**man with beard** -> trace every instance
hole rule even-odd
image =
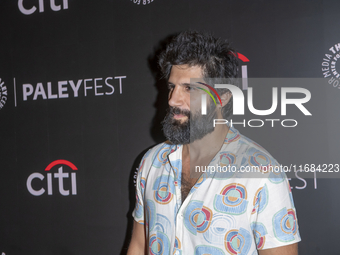
[[[206,115],[201,114],[201,99],[203,94],[214,92],[211,78],[224,79],[236,78],[238,64],[236,54],[227,43],[210,35],[188,31],[180,34],[171,41],[160,57],[159,63],[164,76],[168,79],[169,93],[169,111],[163,122],[163,129],[168,141],[154,147],[145,154],[139,167],[136,190],[136,206],[133,213],[134,221],[133,235],[127,255],[144,254],[262,254],[282,254],[297,255],[297,243],[300,239],[294,205],[288,181],[282,173],[277,174],[267,170],[269,166],[278,166],[276,160],[260,146],[242,135],[230,125],[213,125],[213,119],[230,119],[232,111],[232,95],[229,90],[221,89],[216,92],[220,95],[210,98]],[[207,171],[213,166],[230,168],[221,175]],[[240,170],[255,166],[260,171],[250,177]]]

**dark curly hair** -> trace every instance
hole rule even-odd
[[[211,78],[218,79],[230,79],[237,78],[238,70],[238,60],[236,56],[236,52],[232,49],[227,41],[222,39],[213,37],[211,34],[196,32],[198,31],[183,31],[172,39],[164,51],[160,54],[158,63],[164,78],[169,79],[171,69],[173,65],[182,65],[186,64],[190,66],[198,66],[202,68],[203,72],[203,77],[208,84],[211,82]],[[230,119],[232,112],[232,97],[226,106],[222,107],[222,114],[225,119]],[[216,89],[220,95],[230,91],[226,89]]]

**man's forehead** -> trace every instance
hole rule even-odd
[[[201,72],[202,74],[202,67],[198,65],[192,65],[184,64],[182,65],[173,65],[171,71],[175,70],[184,71],[194,72],[198,71],[196,72]]]
[[[203,74],[202,69],[200,66],[190,66],[186,64],[187,65],[176,65],[172,66],[169,78],[169,83],[178,84],[188,84],[193,83],[189,81],[191,80],[198,80],[202,78],[203,78]]]

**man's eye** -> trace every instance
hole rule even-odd
[[[190,86],[186,86],[186,88],[185,86],[186,90],[190,91],[196,89],[194,87]]]
[[[168,89],[170,90],[174,89],[174,85],[172,84],[168,84]]]

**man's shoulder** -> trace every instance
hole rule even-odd
[[[153,159],[158,156],[160,156],[163,158],[169,154],[173,151],[176,150],[179,145],[174,145],[167,141],[165,141],[165,142],[157,144],[153,146],[144,154],[143,158]]]
[[[179,148],[179,145],[174,145],[167,141],[160,143],[150,148],[144,155],[141,161],[139,168],[140,169],[145,165],[151,165],[157,168],[158,168],[165,163],[168,159],[168,155],[174,151]]]
[[[237,161],[243,165],[247,164],[254,165],[278,165],[277,161],[273,157],[266,149],[256,142],[242,134],[234,128],[230,128],[230,135],[228,134],[229,139],[226,139],[225,143],[231,144],[225,148],[231,148],[231,150],[235,155],[242,158],[242,161]]]
[[[271,156],[271,155],[264,147],[253,140],[249,138],[244,135],[241,134],[241,136],[240,143],[244,146],[249,150],[261,152],[266,155]]]

